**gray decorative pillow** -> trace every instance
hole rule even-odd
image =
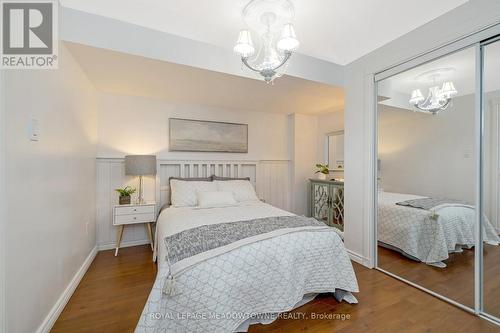
[[[211,182],[212,181],[212,177],[204,177],[192,178],[174,177],[169,177],[169,186],[168,201],[167,205],[171,205],[171,189],[170,184],[171,180],[190,181],[207,181]]]
[[[207,177],[191,178],[173,177],[169,177],[169,183],[170,185],[170,181],[174,179],[184,181],[212,181],[212,177]]]
[[[222,181],[239,180],[245,180],[250,181],[250,177],[235,178],[229,177],[221,177],[214,175],[212,175],[211,178],[212,181]]]

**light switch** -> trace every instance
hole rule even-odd
[[[39,141],[40,134],[39,127],[39,123],[38,119],[34,118],[31,118],[29,122],[28,129],[29,127],[29,139],[32,141]]]
[[[468,146],[464,148],[463,154],[463,158],[466,159],[471,159],[473,154],[473,148]]]

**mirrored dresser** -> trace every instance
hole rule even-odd
[[[344,182],[331,180],[310,179],[310,195],[311,201],[309,207],[310,216],[326,223],[327,225],[336,227],[343,231],[344,229]]]

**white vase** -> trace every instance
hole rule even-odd
[[[327,178],[327,174],[322,173],[318,173],[318,179],[322,180],[326,180]]]

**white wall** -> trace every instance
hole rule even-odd
[[[250,112],[242,110],[231,110],[197,105],[175,104],[164,100],[142,97],[98,93],[98,128],[97,195],[97,226],[98,230],[97,243],[100,250],[115,247],[115,228],[112,224],[111,208],[119,198],[113,189],[126,185],[137,186],[137,177],[125,176],[122,157],[128,154],[154,154],[162,160],[236,160],[259,161],[259,173],[257,179],[257,191],[261,198],[283,209],[290,210],[290,185],[289,181],[290,157],[288,122],[287,115],[279,113]],[[170,117],[175,117],[241,123],[249,124],[249,152],[245,154],[178,152],[169,152],[169,130],[168,126]],[[122,245],[127,246],[147,243],[147,236],[143,226],[139,225],[126,228]],[[145,200],[155,200],[155,177],[145,177]]]
[[[368,265],[373,265],[373,222],[374,212],[373,208],[374,192],[373,186],[374,182],[373,165],[375,159],[373,155],[374,129],[375,122],[373,115],[374,93],[373,74],[398,63],[478,30],[492,23],[500,21],[500,2],[495,0],[470,0],[469,2],[415,30],[372,52],[347,66],[345,75],[346,85],[345,128],[346,133],[345,140],[345,178],[346,182],[345,189],[346,213],[345,242],[347,247],[351,252],[356,254]]]
[[[304,215],[308,215],[309,193],[309,178],[314,177],[315,165],[317,162],[317,144],[318,122],[317,116],[298,114],[289,115],[291,139],[290,141],[291,153],[291,168],[292,210],[295,214]]]
[[[307,215],[309,210],[310,197],[309,188],[309,179],[316,177],[314,173],[316,169],[315,166],[318,163],[324,163],[325,157],[325,138],[327,133],[339,130],[343,130],[343,111],[338,111],[333,113],[318,115],[293,114],[289,116],[290,136],[291,168],[290,178],[292,192],[291,195],[291,211],[296,214]],[[343,176],[343,172],[335,172],[330,175],[339,178]]]
[[[400,109],[379,104],[378,158],[381,159],[380,186],[387,192],[406,193],[432,197],[455,199],[474,204],[475,192],[475,153],[474,94],[453,99],[453,105],[436,116]]]
[[[10,333],[33,333],[38,329],[95,246],[95,162],[97,125],[96,108],[93,88],[66,48],[60,45],[59,70],[22,70],[5,72],[6,122],[6,188],[7,224],[6,228],[7,312],[6,331]],[[34,143],[28,139],[27,130],[28,122],[32,116],[39,120],[40,140]]]
[[[123,174],[122,157],[127,154],[156,154],[158,159],[177,160],[242,160],[261,161],[260,181],[265,187],[256,189],[269,202],[298,214],[308,214],[308,179],[314,176],[314,165],[323,160],[323,155],[318,155],[324,148],[324,137],[328,132],[343,129],[343,112],[338,112],[318,116],[297,114],[288,116],[280,113],[267,113],[232,110],[196,105],[170,103],[164,100],[142,97],[98,93],[98,193],[98,245],[101,249],[110,248],[116,243],[111,217],[107,212],[116,200],[116,196],[112,189],[125,185],[136,186],[137,180]],[[243,123],[249,124],[249,154],[174,152],[168,152],[168,119],[171,117]],[[124,234],[124,245],[140,244],[147,241],[146,234],[141,226],[136,226]],[[154,178],[150,177],[146,179],[146,198],[154,200]],[[278,191],[291,192],[285,196]]]
[[[173,104],[163,100],[149,98],[99,93],[99,114],[98,118],[99,134],[98,151],[97,156],[101,158],[120,158],[128,154],[155,154],[161,159],[201,160],[205,159],[242,160],[289,160],[287,118],[286,114],[272,113],[249,112],[196,105]],[[168,121],[171,117],[241,123],[248,124],[249,140],[248,154],[168,152]]]

